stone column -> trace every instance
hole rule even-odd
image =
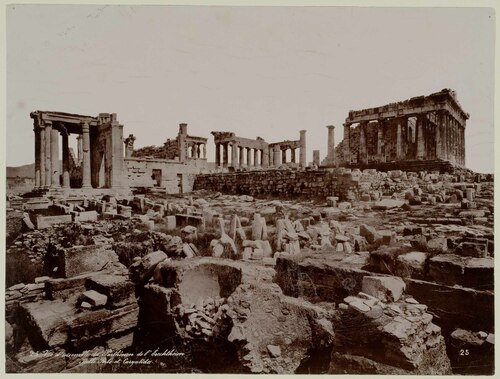
[[[267,150],[268,152],[269,158],[269,162],[270,166],[274,166],[274,152],[272,148],[268,146]]]
[[[246,161],[247,167],[251,167],[252,166],[251,159],[252,151],[251,153],[251,148],[249,148],[247,147]]]
[[[313,164],[319,167],[320,163],[320,151],[318,150],[313,150]]]
[[[367,154],[366,137],[366,133],[365,129],[367,124],[366,122],[362,122],[364,123],[360,123],[359,127],[360,133],[360,140],[359,153],[360,163],[366,164],[368,160]]]
[[[255,148],[254,147],[253,158],[253,162],[255,167],[259,167],[260,166],[259,157],[259,149]]]
[[[280,145],[274,145],[273,160],[274,167],[275,166],[280,166],[281,162],[280,161]]]
[[[220,143],[215,143],[215,163],[216,167],[220,167],[221,166],[220,159]]]
[[[296,163],[295,148],[291,148],[291,163]]]
[[[226,142],[227,143],[223,143],[223,167],[227,168],[228,166],[228,143]]]
[[[203,147],[202,151],[203,155],[203,159],[206,159],[206,144],[203,144]]]
[[[62,138],[63,168],[63,188],[70,188],[70,175],[69,170],[70,162],[70,156],[68,140],[68,133],[66,130],[62,130],[64,131],[61,131]]]
[[[60,187],[59,176],[59,131],[54,128],[51,131],[51,156],[52,168],[51,166],[52,174],[51,185],[56,188]]]
[[[239,144],[237,143],[232,143],[232,147],[231,162],[232,167],[235,168],[235,169],[240,167],[240,163],[238,159],[239,157],[238,151],[239,149]]]
[[[400,119],[398,119],[397,129],[396,148],[396,153],[397,159],[402,159],[402,120]]]
[[[40,149],[40,187],[43,187],[42,188],[46,186],[46,173],[45,175],[46,167],[46,151],[45,132],[45,128],[42,126],[40,126],[40,145],[39,143]]]
[[[186,159],[187,146],[186,145],[187,127],[187,123],[180,123],[179,126],[178,141],[179,157],[179,161],[183,163]]]
[[[45,169],[45,186],[50,188],[52,180],[52,166],[51,143],[52,121],[45,121],[45,156],[46,160]]]
[[[77,135],[76,140],[77,138],[77,158],[79,164],[82,160],[83,153],[82,150],[82,137],[81,135]]]
[[[269,152],[268,147],[265,147],[265,148],[261,150],[262,158],[262,166],[265,168],[269,167]]]
[[[343,150],[344,162],[346,165],[350,165],[351,161],[350,154],[350,124],[344,124],[344,131],[343,146]]]
[[[40,129],[37,124],[38,124],[36,120],[34,120],[34,126],[35,148],[35,189],[38,189],[40,186],[40,181],[41,173],[40,175],[41,153],[40,131]]]
[[[466,147],[465,138],[465,126],[463,126],[462,129],[462,165],[465,166],[466,160],[466,152],[465,145]]]
[[[436,117],[435,138],[435,155],[436,159],[440,159],[442,158],[441,139],[441,116],[439,112],[436,112]]]
[[[378,120],[377,137],[377,156],[379,161],[383,161],[382,156],[382,152],[383,132],[383,122],[382,120]]]
[[[82,124],[82,188],[92,188],[91,183],[91,168],[90,145],[89,124],[86,120]]]
[[[287,149],[285,148],[286,149],[282,149],[281,153],[282,157],[282,164],[288,163],[287,162],[286,157],[286,153]]]
[[[328,134],[327,153],[327,164],[331,166],[335,165],[335,138],[334,134],[335,126],[331,125],[327,125],[329,126],[326,126],[328,130]]]
[[[240,146],[238,147],[239,159],[239,163],[240,167],[244,166],[244,147]]]
[[[300,167],[305,167],[307,166],[306,155],[306,130],[301,130],[299,131],[300,135],[300,140],[299,138],[300,143],[299,158]]]
[[[425,150],[424,129],[424,125],[426,117],[425,114],[422,115],[422,114],[417,117],[417,159],[422,160],[426,158],[425,155]]]

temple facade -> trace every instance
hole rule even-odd
[[[457,166],[465,166],[465,133],[466,121],[470,116],[462,108],[457,99],[454,91],[445,89],[439,92],[426,96],[415,97],[404,101],[362,110],[350,111],[344,123],[344,137],[333,153],[329,150],[329,154],[343,166],[364,165],[376,163],[404,161],[447,161]]]

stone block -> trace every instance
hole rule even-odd
[[[161,262],[168,258],[166,254],[162,251],[157,251],[150,253],[143,257],[138,261],[134,262],[129,268],[130,278],[134,283],[146,283],[150,279],[153,274],[155,267]]]
[[[79,212],[75,217],[75,221],[82,222],[88,222],[97,221],[98,217],[98,213],[95,211],[87,211],[83,212]]]
[[[372,244],[378,241],[382,238],[381,234],[377,232],[377,230],[373,227],[369,226],[363,223],[360,227],[360,235],[366,239],[368,243]]]
[[[62,224],[71,223],[72,219],[71,215],[67,214],[69,215],[49,216],[37,216],[37,229],[43,229],[51,227],[58,224]]]
[[[170,216],[166,216],[165,218],[165,221],[166,229],[170,231],[176,229],[177,224],[176,223],[176,216],[172,216],[174,215]]]
[[[106,305],[108,298],[107,296],[98,292],[94,290],[88,290],[81,294],[80,299],[79,297],[79,302],[86,302],[92,306],[94,308],[98,307],[102,307]]]
[[[368,276],[364,276],[362,283],[362,292],[370,295],[375,297],[380,300],[389,302],[398,301],[403,293],[405,289],[405,283],[401,278],[397,277]]]
[[[464,261],[462,257],[452,254],[441,254],[429,259],[429,277],[438,283],[450,285],[459,284],[463,283],[464,267]]]
[[[108,305],[115,308],[130,304],[135,303],[135,285],[125,276],[109,274],[98,274],[88,278],[85,282],[85,287],[90,290],[94,290],[108,297]]]
[[[488,250],[487,243],[473,242],[461,242],[456,249],[456,253],[462,256],[467,256],[479,258],[485,258],[488,254]]]

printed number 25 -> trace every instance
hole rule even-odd
[[[469,354],[469,350],[467,349],[460,349],[459,354],[461,356],[468,356]]]

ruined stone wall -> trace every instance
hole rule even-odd
[[[206,160],[194,160],[184,163],[174,160],[152,159],[126,158],[124,161],[127,168],[127,179],[130,187],[146,187],[144,188],[156,187],[165,189],[168,194],[181,193],[180,189],[182,188],[182,192],[191,192],[193,188],[193,176],[206,169]],[[161,170],[160,186],[153,177],[153,170]]]
[[[320,197],[325,196],[338,196],[341,200],[349,198],[358,194],[360,187],[359,179],[353,178],[350,173],[342,174],[338,174],[324,170],[299,171],[283,170],[268,170],[261,171],[230,173],[223,173],[200,175],[197,176],[194,184],[194,190],[200,190],[202,189],[232,194],[246,194],[254,196],[302,196]]]
[[[165,159],[167,152],[165,146],[147,146],[136,150],[132,153],[132,157],[138,158],[142,158],[149,157],[157,159]]]

